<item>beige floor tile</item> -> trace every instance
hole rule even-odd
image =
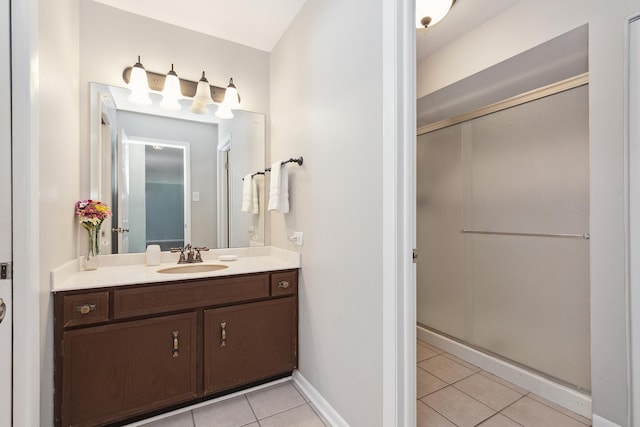
[[[194,423],[191,411],[182,413],[173,416],[149,423],[144,425],[144,427],[194,427]]]
[[[241,427],[257,420],[245,396],[239,396],[193,410],[193,415],[196,427],[206,427],[210,426],[223,427]]]
[[[297,391],[298,391],[305,401],[305,402],[309,402],[310,401],[306,395],[303,392],[296,384],[295,382],[291,381],[291,383]]]
[[[480,371],[479,373],[495,381],[500,383],[505,386],[510,388],[515,391],[523,395],[525,395],[529,394],[529,391],[510,382],[490,373],[485,371]]]
[[[437,354],[441,354],[445,351],[435,346],[423,341],[417,340],[417,344],[426,348],[436,353]]]
[[[427,359],[438,355],[439,353],[432,348],[430,347],[426,347],[428,346],[419,342],[418,342],[416,347],[417,351],[417,362],[420,362]]]
[[[592,422],[589,418],[587,418],[558,405],[543,398],[535,394],[532,393],[527,396],[552,408],[588,426],[591,426]]]
[[[476,366],[469,363],[451,354],[444,352],[446,353],[442,353],[442,355],[462,365],[475,372],[479,372],[481,369]]]
[[[416,371],[417,381],[417,398],[419,399],[425,396],[448,385],[446,383],[430,373],[419,367],[418,366]]]
[[[459,427],[472,427],[487,419],[497,412],[460,391],[452,386],[449,386],[420,399]]]
[[[260,427],[259,423],[257,422],[249,424],[245,426],[242,427]]]
[[[312,403],[308,402],[309,405],[314,412],[321,420],[325,426],[330,427],[331,427],[331,423],[329,423],[326,419],[320,412]]]
[[[522,397],[523,395],[487,377],[477,373],[454,384],[454,386],[468,395],[497,411],[501,410]]]
[[[418,366],[434,375],[444,381],[450,384],[474,374],[474,371],[465,366],[462,365],[443,355],[439,355],[419,363]]]
[[[528,397],[524,397],[502,411],[502,414],[525,427],[584,427],[585,425],[574,419],[539,402]]]
[[[301,405],[305,403],[304,399],[291,382],[285,382],[247,394],[247,398],[255,414],[259,420]]]
[[[478,427],[521,427],[521,425],[500,414],[495,415],[479,425]]]
[[[457,427],[452,423],[451,422],[421,401],[417,401],[417,427]]]
[[[308,404],[303,404],[303,405],[272,416],[265,419],[260,420],[260,427],[325,427],[325,425]]]

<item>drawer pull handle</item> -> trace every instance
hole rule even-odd
[[[85,304],[77,306],[76,307],[76,312],[78,312],[83,315],[89,314],[91,311],[95,311],[96,309],[96,304]]]
[[[278,288],[281,288],[286,289],[290,287],[290,283],[288,281],[284,280],[278,282]]]
[[[179,330],[178,332],[177,330],[172,332],[173,342],[173,355],[171,355],[175,358],[179,356]]]
[[[220,347],[225,347],[226,345],[226,322],[222,322],[220,323],[221,333],[221,340]]]

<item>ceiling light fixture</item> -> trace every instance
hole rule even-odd
[[[164,87],[162,91],[163,98],[160,104],[161,107],[172,111],[177,111],[181,109],[181,106],[179,100],[183,98],[180,87],[180,81],[174,69],[174,65],[172,63],[171,69],[166,76]]]
[[[146,72],[140,61],[140,56],[138,56],[138,60],[131,69],[131,77],[128,83],[128,89],[132,90],[128,100],[137,105],[150,105],[152,101],[149,96],[149,86]]]
[[[442,20],[449,12],[456,0],[416,0],[416,28],[425,28],[433,26]]]

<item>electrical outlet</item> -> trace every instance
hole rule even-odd
[[[294,245],[299,246],[303,246],[303,234],[302,232],[294,231],[292,235],[288,238],[293,242]]]

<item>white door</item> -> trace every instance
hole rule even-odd
[[[0,426],[10,426],[12,421],[12,383],[10,379],[12,375],[12,319],[11,307],[12,297],[12,284],[10,279],[12,254],[11,249],[11,119],[10,110],[11,106],[10,87],[10,63],[9,0],[0,0],[0,165]]]
[[[123,129],[119,129],[118,134],[118,218],[117,226],[118,228],[118,253],[123,254],[129,253],[129,146],[127,136]]]

